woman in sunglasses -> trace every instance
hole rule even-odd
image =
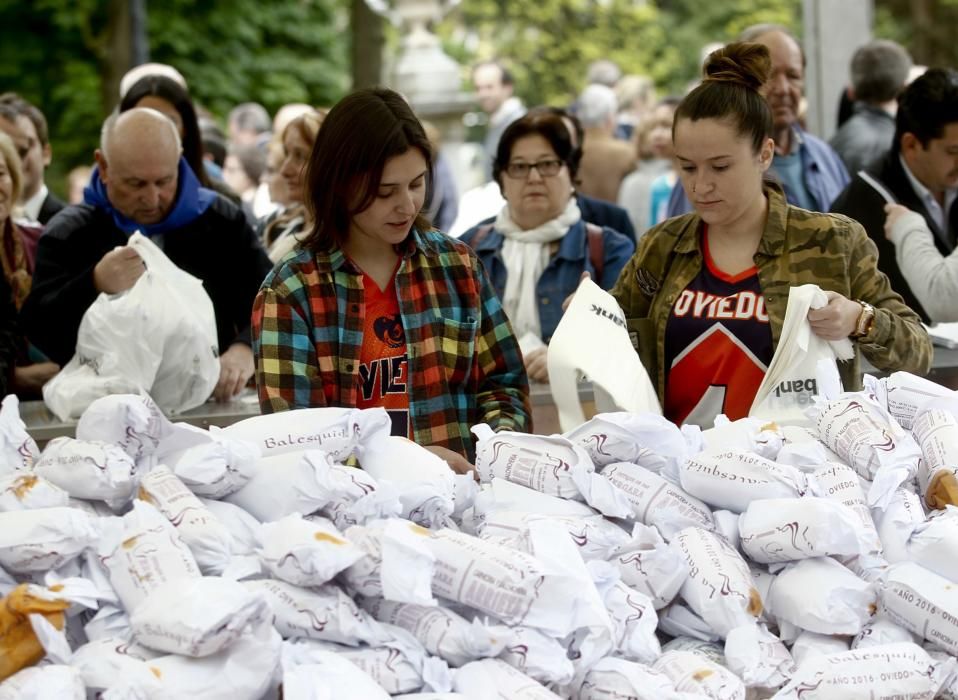
[[[549,342],[562,316],[562,301],[574,292],[584,273],[588,273],[602,288],[610,289],[634,250],[634,240],[616,231],[588,224],[583,220],[575,199],[573,183],[582,151],[572,145],[568,128],[559,116],[538,112],[529,114],[508,126],[498,145],[493,174],[507,202],[493,224],[480,225],[463,234],[462,240],[472,246],[485,266],[523,348],[527,372],[532,380],[547,381],[546,349],[542,343],[530,343],[529,336]]]

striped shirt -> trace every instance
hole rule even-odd
[[[473,443],[469,428],[476,423],[487,423],[495,430],[531,431],[531,416],[528,381],[516,338],[482,266],[469,247],[436,231],[421,233],[414,229],[405,245],[395,282],[408,351],[410,419],[414,441],[422,445],[440,445],[472,458]],[[360,363],[366,308],[362,274],[338,247],[329,252],[315,253],[300,248],[287,255],[265,278],[254,304],[252,322],[257,384],[261,409],[265,413],[316,406],[356,407],[361,384]]]

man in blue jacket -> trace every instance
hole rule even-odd
[[[763,93],[772,111],[775,152],[771,170],[782,184],[789,203],[813,211],[828,212],[832,203],[849,182],[849,175],[839,156],[826,142],[803,130],[799,124],[799,111],[804,89],[805,57],[797,40],[781,25],[762,24],[747,28],[738,40],[763,44],[769,49],[772,66],[770,76],[763,89]],[[670,199],[668,213],[670,217],[690,212],[693,208],[684,195],[681,184],[677,182]]]

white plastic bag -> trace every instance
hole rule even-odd
[[[804,411],[812,404],[812,397],[819,394],[817,380],[820,359],[829,362],[837,376],[836,360],[846,360],[854,357],[854,350],[849,340],[832,341],[824,340],[814,333],[807,319],[809,310],[821,308],[828,304],[827,295],[816,285],[808,284],[790,288],[785,317],[779,341],[774,355],[753,402],[749,415],[773,420],[781,424],[808,424]]]

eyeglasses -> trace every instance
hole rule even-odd
[[[556,159],[546,159],[532,163],[528,163],[519,161],[508,163],[505,169],[506,174],[511,178],[516,179],[526,179],[533,167],[541,177],[552,177],[557,175],[564,163],[560,160]]]

